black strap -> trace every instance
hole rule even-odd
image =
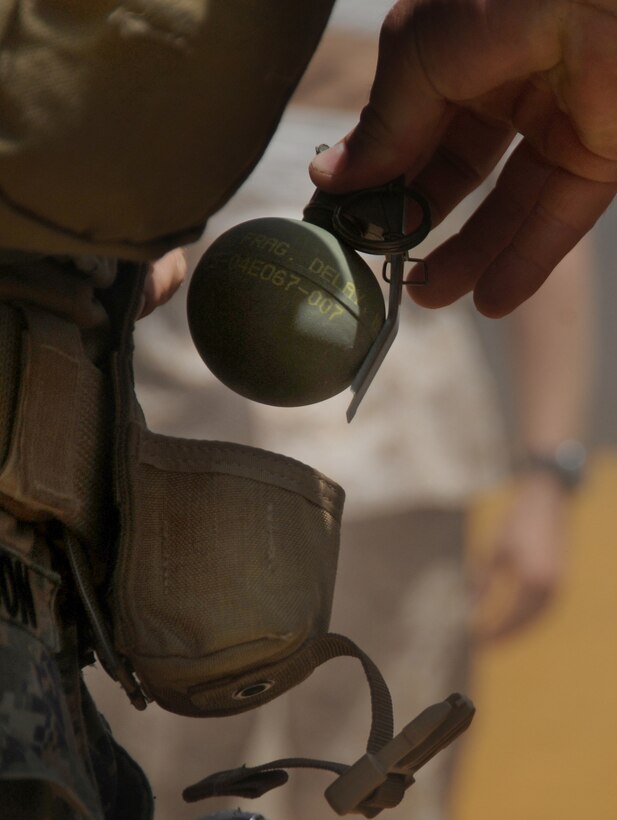
[[[217,772],[186,788],[183,792],[184,801],[193,802],[215,796],[234,796],[253,799],[261,796],[272,789],[285,784],[289,776],[285,769],[298,768],[309,768],[325,770],[340,774],[347,770],[348,766],[333,762],[303,758],[284,758],[254,767],[242,766],[235,769]]]

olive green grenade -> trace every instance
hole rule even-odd
[[[386,317],[382,290],[366,261],[327,230],[310,222],[280,218],[260,218],[237,225],[218,238],[205,253],[194,272],[188,295],[188,322],[195,346],[209,369],[226,385],[243,396],[262,403],[281,406],[306,405],[329,398],[347,388],[378,335]]]
[[[398,327],[398,312],[403,286],[427,282],[404,279],[404,262],[414,261],[407,252],[427,235],[430,228],[430,206],[419,193],[407,188],[402,177],[380,187],[337,196],[317,190],[304,210],[304,219],[262,218],[245,222],[227,231],[209,247],[196,268],[188,294],[188,319],[193,341],[204,362],[221,381],[241,395],[263,403],[282,406],[308,405],[331,397],[350,386],[354,395],[346,415],[350,421],[394,338]],[[355,250],[385,256],[384,277],[390,284],[387,319],[381,289],[372,270]],[[419,221],[415,229],[406,234],[407,204],[413,202]]]

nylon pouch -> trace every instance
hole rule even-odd
[[[122,476],[122,526],[111,600],[115,649],[130,661],[147,695],[169,710],[184,715],[220,715],[243,711],[277,696],[309,673],[286,663],[313,638],[327,632],[333,596],[343,492],[338,486],[304,464],[271,453],[234,444],[176,439],[154,434],[135,420],[127,426],[125,469]]]

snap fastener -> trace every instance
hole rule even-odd
[[[272,688],[275,682],[272,680],[265,680],[249,685],[238,690],[231,696],[235,699],[240,700],[249,699],[258,696]]]

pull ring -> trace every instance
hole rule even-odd
[[[387,255],[402,254],[414,247],[425,239],[431,228],[430,208],[424,196],[414,189],[405,186],[402,177],[379,188],[355,192],[345,197],[335,208],[332,217],[332,225],[335,232],[348,244],[358,251],[375,255]],[[422,217],[419,224],[412,232],[404,233],[408,199],[413,200],[420,209]],[[372,211],[377,222],[370,221]]]

